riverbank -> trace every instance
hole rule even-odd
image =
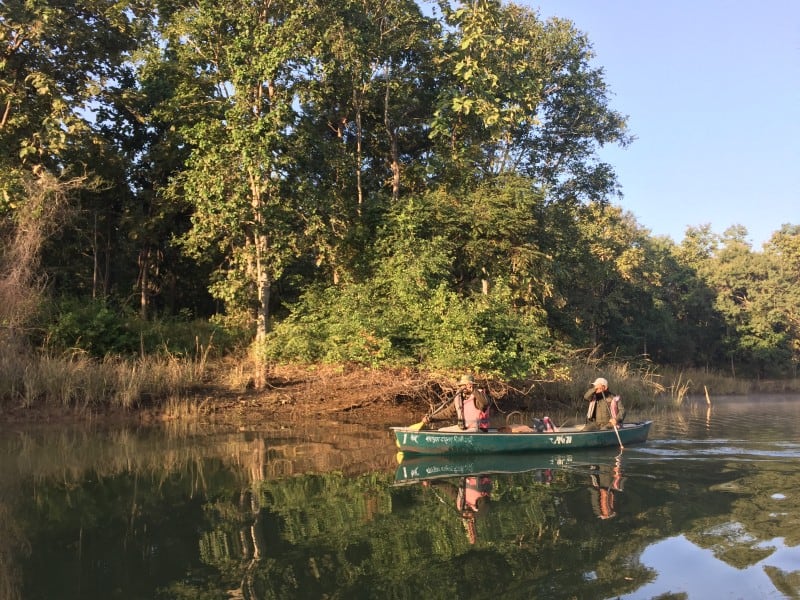
[[[202,425],[230,428],[243,428],[259,424],[279,424],[284,421],[300,422],[311,419],[339,420],[348,422],[400,424],[417,421],[454,389],[437,376],[408,369],[377,370],[354,367],[317,366],[313,367],[281,366],[270,369],[261,385],[256,386],[250,376],[238,375],[228,367],[216,365],[202,384],[185,393],[158,403],[145,400],[128,407],[109,405],[66,406],[47,402],[23,404],[5,403],[0,411],[0,424],[45,424],[88,423],[108,425],[151,425],[176,421],[189,421]],[[507,391],[497,389],[497,396],[508,396]]]
[[[409,369],[375,369],[342,365],[274,366],[260,372],[246,361],[229,360],[205,364],[200,380],[158,400],[144,393],[134,402],[71,402],[44,400],[0,403],[0,423],[26,425],[92,424],[106,426],[146,426],[174,423],[188,423],[202,427],[245,430],[255,427],[280,427],[283,422],[301,423],[313,420],[333,421],[385,426],[415,423],[455,392],[457,376]],[[799,393],[800,383],[797,379],[781,381],[758,381],[729,378],[705,372],[670,372],[657,374],[652,370],[633,370],[628,363],[598,364],[582,361],[568,367],[568,376],[554,377],[550,380],[512,384],[478,378],[479,383],[487,387],[495,401],[497,419],[514,410],[526,410],[541,414],[574,413],[589,382],[598,375],[608,377],[615,392],[625,397],[627,406],[679,406],[688,394],[732,395],[754,393]],[[451,409],[440,414],[442,419],[451,419],[455,412]]]

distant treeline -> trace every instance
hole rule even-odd
[[[739,376],[795,376],[800,350],[800,226],[785,224],[759,252],[750,249],[743,226],[716,235],[706,226],[688,229],[681,244],[653,236],[613,203],[620,188],[612,166],[598,160],[599,147],[631,143],[625,117],[612,109],[602,69],[594,66],[591,42],[566,19],[541,20],[532,10],[494,0],[419,2],[411,0],[189,0],[135,0],[32,3],[12,0],[0,8],[4,40],[0,50],[0,215],[3,238],[0,323],[8,337],[48,351],[76,349],[100,356],[148,352],[176,344],[168,323],[215,326],[217,345],[244,339],[266,361],[342,362],[476,371],[508,377],[538,376],[575,349],[592,348],[605,354],[648,357],[659,364],[718,369]]]

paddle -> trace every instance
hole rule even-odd
[[[445,408],[450,405],[450,400],[446,400],[435,409],[421,421],[411,425],[407,428],[413,431],[418,431],[422,429],[426,422],[426,420],[432,417]]]
[[[613,421],[612,425],[619,443],[621,451],[624,448],[619,433],[616,423],[618,412],[618,408],[617,404],[619,401],[620,396],[615,396],[612,400],[610,408],[610,411],[612,414]]]
[[[618,440],[621,451],[624,447],[621,441],[621,440],[616,423],[612,423],[616,436]]]

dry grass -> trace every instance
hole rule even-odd
[[[593,352],[577,354],[559,367],[559,376],[551,381],[540,382],[538,386],[548,400],[568,405],[583,403],[583,396],[597,377],[605,377],[609,382],[609,388],[616,394],[623,396],[629,406],[648,403],[661,396],[670,389],[653,364],[644,360],[637,362],[620,360],[615,357],[600,356]]]
[[[216,419],[226,411],[240,412],[254,408],[266,411],[280,411],[287,419],[338,413],[365,420],[371,414],[400,409],[402,417],[413,421],[451,395],[458,375],[422,372],[412,369],[376,370],[350,365],[266,365],[250,354],[208,362],[209,348],[198,347],[193,358],[179,358],[171,356],[93,359],[80,351],[58,356],[27,353],[15,344],[0,346],[0,412],[39,407],[94,416],[106,409],[152,409],[157,415],[142,411],[143,418],[158,418],[169,421],[192,421],[212,413]],[[624,396],[627,408],[681,406],[689,395],[702,396],[707,389],[711,396],[757,392],[797,392],[800,381],[758,382],[731,378],[700,370],[663,370],[647,361],[622,360],[589,354],[560,365],[549,381],[518,382],[515,389],[503,382],[488,381],[492,395],[505,410],[561,410],[566,414],[583,408],[583,394],[597,376],[607,377],[612,391]]]
[[[48,235],[69,218],[70,209],[67,200],[70,194],[86,184],[86,178],[77,178],[69,180],[60,180],[45,172],[41,172],[38,176],[25,181],[25,201],[15,210],[13,219],[6,219],[0,225],[3,240],[0,264],[0,322],[3,326],[0,333],[3,342],[19,338],[22,330],[39,306],[43,284],[43,277],[39,270],[41,248]]]
[[[0,403],[6,407],[58,406],[83,410],[104,406],[127,409],[161,402],[180,395],[202,384],[205,376],[206,359],[177,359],[170,357],[145,357],[133,359],[110,358],[97,360],[77,352],[67,356],[9,353],[5,349],[0,352]]]
[[[538,391],[547,399],[565,404],[580,404],[584,393],[596,377],[604,377],[609,380],[611,390],[625,398],[627,406],[653,406],[666,405],[681,406],[689,396],[705,396],[707,391],[710,397],[725,395],[742,395],[750,393],[800,393],[800,380],[796,378],[777,381],[762,381],[730,377],[723,373],[700,369],[680,369],[657,366],[645,358],[625,360],[615,356],[602,356],[594,352],[584,352],[573,357],[560,367],[560,376],[537,384]]]

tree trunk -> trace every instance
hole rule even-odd
[[[146,320],[148,316],[148,310],[149,300],[148,296],[149,278],[149,267],[150,257],[148,249],[142,249],[139,254],[139,266],[140,274],[139,278],[140,294],[140,317],[142,320]]]
[[[384,123],[390,142],[390,167],[392,174],[392,200],[395,202],[399,199],[401,175],[398,145],[396,128],[392,127],[389,115],[390,87],[390,80],[391,68],[387,65],[386,72],[386,88],[384,100]]]
[[[362,176],[362,143],[363,133],[361,107],[361,97],[354,86],[353,99],[355,113],[356,135],[356,172],[357,194],[357,213],[359,217],[362,215],[363,201]]]
[[[265,339],[269,329],[269,304],[271,292],[271,282],[262,263],[262,260],[258,260],[258,310],[256,326],[256,341],[261,342]]]
[[[97,215],[95,212],[94,216],[92,249],[93,259],[92,293],[92,299],[97,299],[97,290],[99,282],[99,254],[98,243],[97,220]]]

